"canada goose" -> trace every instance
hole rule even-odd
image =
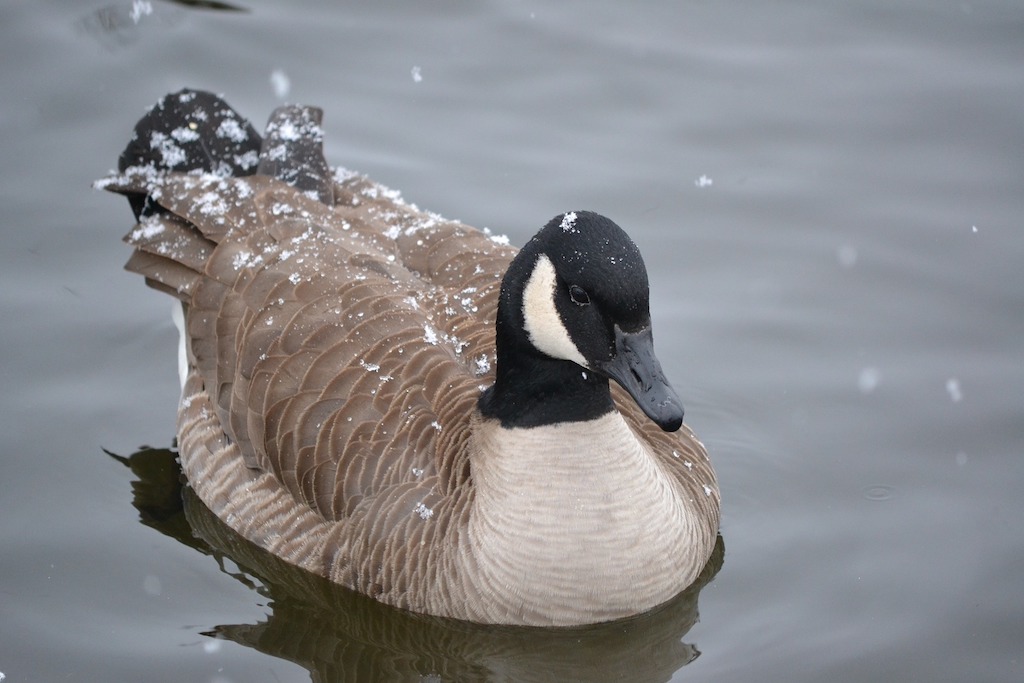
[[[163,98],[139,123],[114,175],[97,185],[128,196],[139,223],[125,239],[135,250],[126,267],[181,301],[183,393],[177,418],[180,457],[187,479],[206,505],[239,534],[285,560],[399,608],[478,622],[558,626],[602,622],[643,612],[676,596],[696,578],[716,545],[720,494],[704,446],[682,422],[683,409],[653,353],[647,272],[637,247],[613,221],[581,210],[556,216],[518,252],[489,234],[420,210],[379,184],[346,171],[331,172],[322,156],[319,109],[286,106],[273,113],[264,140],[222,100],[208,93],[185,90]]]

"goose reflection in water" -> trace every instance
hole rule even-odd
[[[234,642],[305,667],[315,681],[373,681],[378,680],[461,681],[668,681],[674,673],[701,655],[696,645],[681,640],[698,619],[698,594],[715,576],[724,562],[724,542],[719,534],[714,552],[696,583],[667,603],[639,616],[607,623],[575,628],[538,628],[483,625],[415,614],[384,605],[284,562],[246,541],[215,517],[183,482],[174,450],[144,448],[127,457],[110,454],[133,471],[134,502],[142,523],[216,560],[221,570],[266,598],[271,612],[259,623],[218,625],[202,635]]]

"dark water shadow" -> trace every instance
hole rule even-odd
[[[295,663],[309,670],[312,680],[324,683],[338,681],[668,681],[674,672],[700,656],[696,646],[681,639],[698,619],[698,594],[715,576],[724,562],[724,544],[720,535],[711,559],[694,585],[666,604],[647,614],[606,624],[575,628],[547,629],[480,625],[410,613],[383,605],[277,559],[236,534],[213,515],[184,482],[174,450],[144,448],[128,457],[110,455],[130,468],[137,478],[131,483],[141,523],[215,559],[222,570],[265,597],[272,612],[260,623],[216,626],[203,635],[229,640]]]
[[[164,0],[164,1],[192,8],[199,9],[225,11],[247,12],[251,10],[243,6],[214,0]]]
[[[90,36],[107,49],[112,50],[136,44],[149,32],[161,31],[175,26],[183,20],[183,12],[190,10],[202,10],[236,12],[250,12],[248,8],[235,4],[213,0],[121,0],[92,10],[76,22],[77,28],[83,33]]]

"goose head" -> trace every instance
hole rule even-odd
[[[608,383],[612,379],[622,386],[649,418],[666,431],[675,431],[682,425],[683,409],[678,396],[666,379],[654,351],[649,305],[648,275],[639,250],[626,233],[610,219],[592,212],[578,211],[555,216],[517,255],[504,275],[496,322],[497,367],[495,384],[484,393],[479,404],[483,415],[500,419],[504,427],[529,427],[593,419],[614,410]]]

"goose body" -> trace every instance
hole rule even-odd
[[[697,577],[714,548],[719,518],[719,492],[705,449],[682,422],[682,408],[653,355],[646,272],[636,247],[615,223],[594,213],[574,211],[554,218],[519,252],[488,234],[420,210],[377,183],[355,174],[329,171],[320,151],[319,110],[290,107],[274,113],[264,140],[222,101],[204,92],[182,91],[164,98],[138,125],[117,173],[101,185],[129,196],[139,222],[126,239],[136,250],[126,266],[183,303],[183,389],[178,418],[179,457],[189,483],[215,514],[246,538],[287,561],[399,608],[478,622],[533,625],[572,625],[612,620],[646,611],[678,594]]]

